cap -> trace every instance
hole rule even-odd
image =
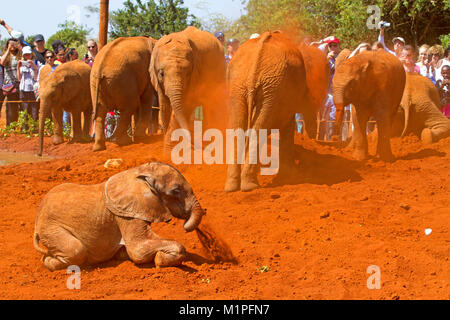
[[[13,38],[17,39],[22,42],[24,41],[24,36],[22,32],[16,30],[12,30],[11,33],[10,33]]]
[[[32,48],[30,46],[26,46],[22,48],[22,53],[23,55],[28,54],[32,54]]]
[[[391,41],[393,41],[394,45],[396,41],[400,41],[401,42],[405,45],[406,43],[404,39],[405,38],[400,37],[396,37]]]
[[[340,44],[340,42],[338,38],[334,37],[330,38],[327,42],[328,44],[332,43],[335,43]]]
[[[255,33],[251,35],[250,38],[250,39],[254,39],[259,37],[261,35],[257,33]]]
[[[35,42],[41,41],[45,41],[45,39],[43,35],[41,34],[39,34],[35,36],[34,39]]]
[[[217,32],[213,35],[217,38],[223,37],[224,39],[225,36],[223,32],[217,31],[219,32]]]

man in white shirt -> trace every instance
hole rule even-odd
[[[394,55],[399,58],[401,56],[402,52],[403,49],[406,44],[405,40],[401,37],[396,37],[392,40],[394,44],[394,51],[390,50],[385,44],[384,36],[384,32],[385,28],[382,26],[380,26],[380,33],[378,38],[378,42],[380,42],[383,46],[386,51]]]

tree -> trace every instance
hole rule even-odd
[[[189,26],[194,26],[199,27],[201,26],[198,18],[189,13],[189,9],[181,7],[185,3],[181,0],[161,0],[157,3],[153,0],[146,1],[142,0],[128,0],[124,2],[124,8],[112,12],[110,19],[111,25],[110,36],[114,39],[120,37],[143,36],[150,36],[157,39],[167,34],[183,30]]]
[[[417,46],[424,43],[433,44],[438,43],[440,38],[444,43],[448,37],[442,36],[450,33],[450,0],[301,0],[247,0],[245,3],[247,12],[238,20],[233,22],[228,29],[239,35],[238,40],[246,40],[250,34],[256,32],[261,33],[267,30],[273,30],[280,29],[291,32],[298,37],[306,34],[318,39],[333,35],[340,39],[343,47],[353,48],[362,42],[372,42],[377,40],[378,30],[371,29],[366,25],[371,14],[367,12],[370,5],[377,5],[381,10],[381,19],[391,22],[392,26],[387,32],[390,37],[401,36],[405,38],[407,42]]]
[[[58,25],[58,31],[47,40],[46,45],[47,48],[52,50],[51,44],[52,44],[54,40],[60,40],[64,42],[67,47],[73,47],[77,48],[85,45],[87,36],[89,35],[92,30],[91,29],[87,29],[83,26],[79,25],[72,21],[67,21]]]

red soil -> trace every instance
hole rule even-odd
[[[90,144],[51,146],[50,139],[46,139],[45,152],[59,159],[41,163],[21,164],[0,168],[0,299],[420,299],[450,299],[450,195],[450,138],[429,146],[423,146],[415,136],[392,140],[393,150],[398,160],[393,163],[384,163],[372,159],[363,163],[352,161],[348,152],[304,140],[299,136],[297,142],[298,173],[293,174],[291,182],[281,185],[273,184],[269,178],[262,179],[263,188],[254,192],[226,194],[223,190],[227,166],[177,166],[193,187],[203,207],[207,208],[204,231],[217,235],[220,244],[230,249],[238,263],[217,262],[205,250],[196,232],[185,234],[181,221],[153,226],[158,235],[181,241],[189,251],[189,259],[181,267],[158,270],[151,265],[138,266],[130,262],[112,261],[82,270],[81,290],[67,290],[66,283],[68,276],[65,271],[50,272],[42,266],[40,254],[32,247],[35,214],[41,200],[50,189],[63,183],[97,184],[120,171],[154,160],[168,161],[162,155],[162,137],[150,138],[148,142],[120,148],[107,143],[108,151],[93,154]],[[0,149],[21,152],[37,152],[37,138],[11,137],[0,140]],[[381,270],[381,290],[367,289],[367,267],[377,265]],[[103,164],[110,158],[121,158],[125,161],[121,169],[104,169]],[[425,235],[426,227],[433,230],[429,236]]]

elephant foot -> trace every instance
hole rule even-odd
[[[158,251],[155,256],[154,260],[156,268],[163,268],[175,266],[179,265],[184,261],[186,257],[185,254],[178,254],[176,255],[172,254],[168,254],[162,251]]]
[[[82,137],[74,137],[67,143],[71,144],[78,143],[83,143],[84,141]]]
[[[241,183],[241,191],[246,192],[250,192],[259,188],[260,187],[258,182],[256,181],[244,181],[244,179]]]
[[[365,150],[355,149],[352,154],[352,156],[355,160],[360,161],[362,161],[368,159],[368,155],[366,151]]]
[[[106,150],[106,146],[104,142],[103,143],[99,142],[95,142],[93,147],[93,151],[96,152],[97,152],[101,151]]]
[[[54,145],[58,145],[64,143],[64,138],[60,136],[54,135],[53,138],[53,143]]]
[[[225,192],[229,193],[239,191],[240,189],[240,179],[238,179],[228,178],[225,185]]]
[[[421,138],[422,142],[424,145],[428,145],[433,143],[433,139],[431,130],[428,128],[426,128],[422,130],[421,134]]]

